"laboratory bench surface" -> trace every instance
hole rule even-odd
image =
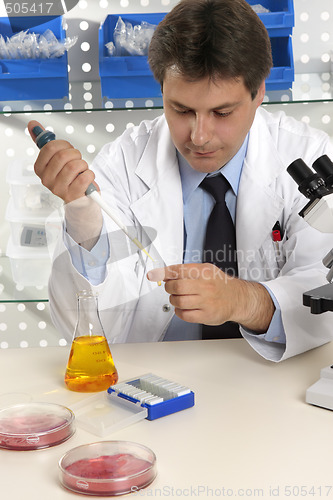
[[[48,449],[29,451],[0,450],[0,497],[4,500],[62,500],[93,497],[72,493],[61,486],[58,477],[58,462],[64,453],[79,445],[102,440],[122,440],[138,442],[151,448],[156,453],[158,474],[153,483],[147,488],[122,498],[222,498],[226,497],[269,498],[333,498],[333,413],[305,403],[305,390],[319,378],[320,369],[333,363],[333,344],[326,345],[278,364],[265,361],[249,347],[244,339],[228,340],[113,345],[111,349],[121,381],[150,372],[189,387],[195,394],[195,407],[152,421],[143,420],[103,438],[93,435],[77,426],[75,434],[66,442]],[[0,404],[19,393],[30,396],[35,401],[46,401],[70,406],[79,398],[92,397],[67,391],[63,379],[69,353],[69,346],[0,350]]]

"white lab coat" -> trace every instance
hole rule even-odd
[[[241,329],[242,334],[257,352],[267,359],[279,361],[330,341],[333,336],[333,326],[330,313],[312,316],[308,307],[302,306],[302,293],[326,283],[326,272],[321,260],[333,245],[333,238],[310,227],[298,214],[307,201],[299,192],[295,183],[286,171],[289,164],[300,157],[310,166],[320,155],[327,154],[333,159],[333,149],[327,135],[281,113],[272,114],[259,107],[250,132],[248,147],[240,181],[236,212],[236,231],[239,278],[263,282],[269,287],[280,305],[286,337],[286,345],[276,342],[268,342]],[[93,163],[96,179],[106,200],[114,206],[125,223],[136,228],[138,238],[144,238],[140,228],[144,225],[152,236],[154,259],[158,253],[166,265],[181,263],[183,250],[183,219],[181,182],[176,154],[164,115],[152,121],[144,121],[139,126],[128,130],[113,143],[105,145]],[[71,338],[76,318],[76,291],[89,288],[98,290],[101,319],[109,342],[144,342],[161,340],[174,313],[163,286],[148,282],[144,275],[152,262],[132,250],[126,258],[116,257],[117,249],[113,250],[114,235],[110,234],[111,255],[105,279],[99,286],[93,286],[75,270],[62,241],[58,246],[49,285],[49,290],[52,316],[55,323],[65,336]],[[278,219],[285,231],[278,253],[272,239],[272,228]],[[117,229],[107,216],[105,222],[109,233]]]

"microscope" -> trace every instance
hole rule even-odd
[[[333,163],[327,155],[323,155],[314,162],[311,170],[302,159],[298,159],[289,165],[287,171],[298,185],[299,191],[310,200],[298,214],[313,227],[322,232],[329,233],[333,233]],[[333,248],[324,258],[322,262],[329,270],[327,276],[328,284],[306,292],[303,295],[303,305],[309,307],[312,314],[321,314],[327,311],[333,311]],[[321,369],[320,378],[317,382],[307,389],[306,394],[306,402],[314,405],[333,410],[333,365]]]

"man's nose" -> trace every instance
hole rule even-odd
[[[210,142],[212,135],[211,121],[209,117],[205,117],[200,115],[196,115],[193,121],[191,133],[191,140],[194,145],[198,147],[202,147],[206,144]]]

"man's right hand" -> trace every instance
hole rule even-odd
[[[88,168],[88,164],[82,158],[81,153],[68,142],[63,140],[56,140],[48,143],[42,148],[35,163],[35,172],[40,177],[42,184],[48,188],[52,193],[63,199],[66,204],[84,196],[88,185],[94,181],[94,173]],[[34,120],[29,122],[28,127],[29,133],[35,142],[35,136],[32,130],[36,126],[44,127],[38,122]]]
[[[34,166],[36,174],[40,177],[42,184],[46,187],[55,195],[59,197],[65,202],[66,222],[67,231],[75,241],[88,250],[90,250],[96,243],[99,237],[102,226],[102,215],[99,206],[84,194],[90,183],[93,183],[99,191],[98,185],[94,181],[95,175],[88,167],[86,161],[82,159],[81,153],[68,142],[63,140],[55,140],[49,142],[41,149]],[[28,130],[34,142],[36,138],[33,132],[33,128],[37,126],[44,128],[39,122],[33,120],[28,123]]]

